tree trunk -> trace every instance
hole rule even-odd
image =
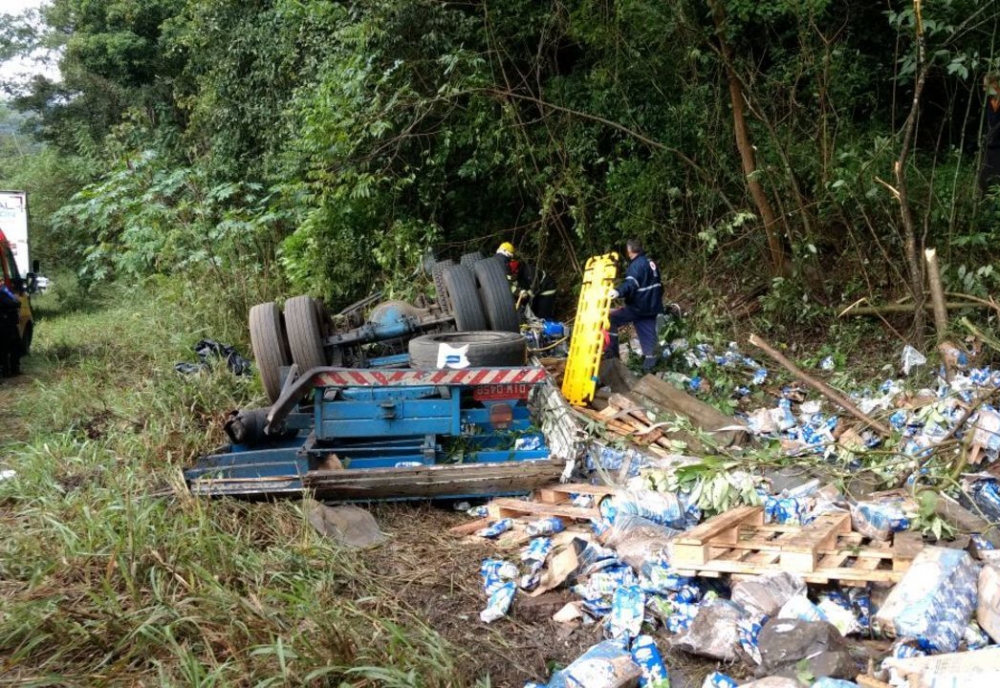
[[[916,341],[919,347],[924,342],[926,320],[924,307],[925,301],[923,263],[920,258],[914,219],[909,202],[908,187],[906,179],[906,164],[913,139],[919,112],[921,97],[930,66],[926,63],[922,23],[920,18],[921,8],[920,0],[914,0],[914,7],[916,15],[917,74],[912,105],[904,127],[903,136],[899,156],[894,165],[894,172],[903,228],[904,244],[910,282],[910,291],[916,305],[913,324]]]
[[[725,36],[725,12],[719,0],[708,0],[715,25],[721,56],[727,73],[730,95],[733,109],[734,131],[748,190],[757,208],[763,222],[771,261],[772,275],[783,275],[786,270],[786,259],[783,241],[778,232],[780,227],[763,187],[755,177],[757,168],[754,151],[747,128],[744,112],[744,96],[742,84],[733,66],[732,49]]]

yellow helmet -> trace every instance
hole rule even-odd
[[[503,242],[498,248],[496,252],[497,254],[501,254],[508,258],[513,258],[514,254],[514,247],[512,243],[508,242]]]

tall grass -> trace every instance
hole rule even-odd
[[[393,603],[393,595],[359,558],[314,533],[296,502],[260,504],[192,499],[182,483],[182,469],[198,454],[224,442],[221,426],[226,410],[263,401],[257,380],[234,377],[223,368],[189,377],[174,372],[174,362],[194,359],[190,347],[205,335],[246,346],[232,313],[219,325],[209,324],[178,287],[159,284],[104,295],[105,302],[84,311],[69,311],[43,297],[33,353],[26,366],[28,380],[0,387],[1,408],[20,417],[19,431],[0,440],[0,467],[15,469],[17,476],[0,484],[0,684],[51,685],[283,686],[288,685],[429,686],[462,684],[453,664],[454,649],[421,620]],[[375,615],[368,600],[379,599]]]

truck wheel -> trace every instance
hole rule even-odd
[[[276,401],[280,394],[281,389],[280,368],[291,364],[291,358],[286,339],[281,313],[274,301],[253,306],[250,311],[249,322],[252,349],[265,391],[270,401]]]
[[[285,302],[284,317],[288,338],[288,343],[292,361],[298,365],[299,374],[303,374],[312,368],[327,366],[323,345],[321,322],[316,300],[308,296],[296,296]]]
[[[408,347],[411,368],[437,368],[439,348],[443,343],[453,348],[468,347],[465,355],[471,367],[508,366],[520,366],[525,365],[527,358],[526,340],[519,334],[506,332],[475,331],[471,332],[438,333],[425,335],[410,340]]]
[[[475,277],[471,269],[462,265],[453,265],[446,269],[443,275],[456,323],[456,328],[460,331],[479,331],[487,329],[487,324],[477,292]]]
[[[480,288],[479,294],[491,329],[495,331],[518,332],[520,324],[509,282],[506,277],[506,270],[500,260],[491,258],[480,261],[473,266],[473,270]]]
[[[478,251],[468,253],[461,256],[459,263],[464,266],[471,267],[476,263],[483,260],[483,255]]]
[[[443,274],[446,269],[455,264],[452,260],[448,259],[435,264],[432,270],[432,275],[437,295],[437,302],[441,309],[447,312],[451,311],[451,303],[445,282],[444,283]]]

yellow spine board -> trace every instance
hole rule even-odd
[[[611,253],[600,256],[591,257],[586,265],[562,386],[562,393],[572,405],[583,406],[593,399],[596,389],[601,358],[603,353],[605,332],[609,329],[609,316],[611,301],[608,293],[613,289],[617,271],[618,254]]]

